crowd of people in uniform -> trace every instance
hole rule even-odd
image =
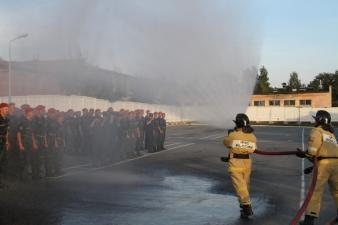
[[[112,107],[105,111],[84,108],[82,111],[75,111],[71,109],[66,112],[61,112],[53,108],[46,110],[46,106],[40,105],[33,108],[26,104],[18,108],[14,104],[0,103],[0,187],[6,186],[1,182],[3,174],[4,176],[23,181],[30,180],[36,180],[45,176],[48,177],[58,176],[62,174],[62,161],[64,154],[79,155],[86,155],[91,161],[92,166],[100,166],[130,158],[141,156],[146,151],[151,153],[164,150],[164,146],[167,124],[165,118],[165,113],[159,112],[151,113],[148,109],[146,113],[141,109],[132,111],[126,110],[114,111]]]

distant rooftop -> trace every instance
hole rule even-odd
[[[319,88],[307,87],[296,89],[292,89],[285,87],[287,88],[273,88],[270,92],[264,93],[254,93],[254,95],[268,95],[285,94],[294,94],[311,93],[326,93],[330,91],[329,88]]]

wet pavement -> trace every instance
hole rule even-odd
[[[226,153],[221,141],[225,131],[205,126],[186,126],[169,128],[166,150],[155,154],[147,154],[140,158],[97,168],[91,167],[81,160],[75,165],[67,165],[66,174],[52,179],[46,179],[37,183],[15,184],[8,190],[0,192],[0,225],[7,225],[187,225],[234,225],[238,224],[273,225],[287,225],[298,209],[301,200],[301,160],[294,157],[284,156],[274,157],[254,156],[254,170],[252,176],[252,198],[255,216],[250,220],[244,220],[239,219],[238,203],[233,191],[225,166],[218,158]],[[302,146],[302,136],[303,128],[283,127],[256,127],[256,134],[259,141],[259,149],[275,151],[280,150],[292,150]],[[327,192],[322,209],[321,219],[318,224],[322,224],[330,218],[335,215],[335,207]],[[303,129],[306,137],[309,129]],[[310,176],[304,180],[309,183]]]

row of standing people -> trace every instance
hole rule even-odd
[[[144,150],[151,152],[159,151],[164,149],[164,145],[166,132],[166,126],[165,113],[157,112],[151,114],[148,110],[144,117],[144,110],[129,111],[125,110],[115,111],[111,108],[105,111],[84,108],[82,112],[70,110],[66,112],[60,112],[52,108],[48,109],[41,105],[33,108],[28,105],[24,105],[19,109],[13,104],[2,103],[0,109],[0,169],[2,169],[1,175],[4,174],[9,177],[24,180],[31,178],[35,180],[45,176],[56,176],[62,174],[61,166],[64,153],[80,157],[84,156],[91,160],[92,166],[99,166],[129,158],[140,156]]]

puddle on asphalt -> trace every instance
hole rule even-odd
[[[162,180],[159,188],[149,190],[148,188],[143,189],[129,190],[122,194],[130,197],[122,200],[115,199],[111,199],[111,203],[127,206],[124,211],[111,208],[104,211],[100,210],[95,213],[93,211],[85,213],[83,208],[76,213],[77,210],[65,212],[63,218],[63,225],[82,224],[122,225],[178,225],[182,224],[187,225],[223,225],[234,224],[239,219],[239,212],[237,198],[232,195],[209,193],[213,185],[212,181],[191,176],[168,176]],[[268,200],[262,196],[253,196],[254,211],[256,217],[262,216],[268,208]],[[140,210],[132,210],[133,207],[138,208],[139,206]],[[82,215],[77,214],[81,212]]]

